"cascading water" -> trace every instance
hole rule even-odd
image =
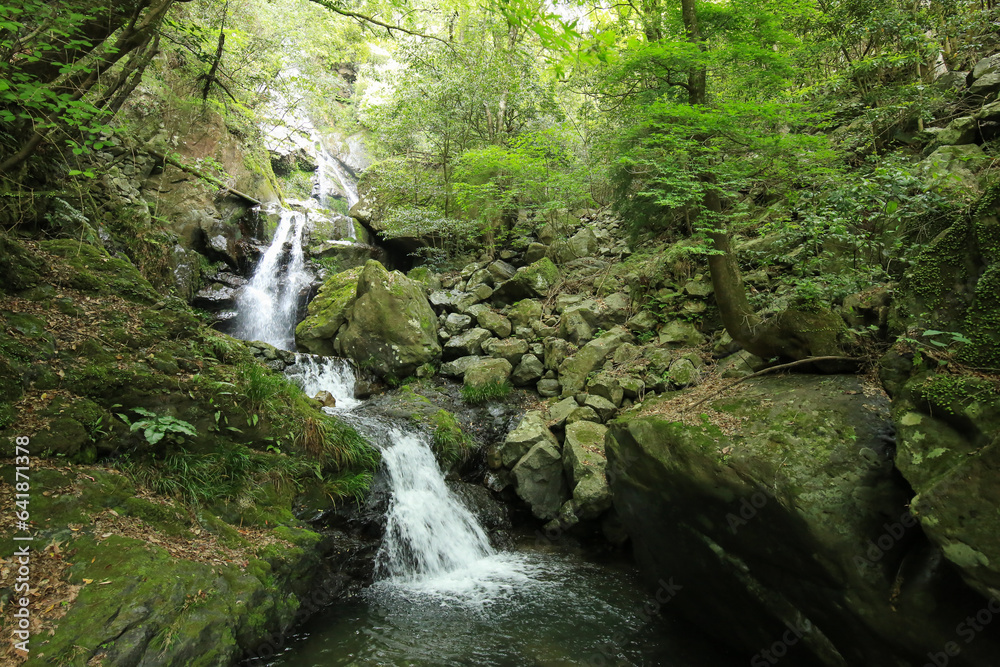
[[[266,342],[278,348],[288,350],[294,349],[294,326],[301,294],[311,281],[311,276],[306,272],[302,238],[306,217],[304,213],[282,209],[279,223],[272,240],[257,266],[250,281],[237,297],[237,319],[234,329],[234,335],[245,340]]]

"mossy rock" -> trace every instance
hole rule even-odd
[[[946,374],[920,373],[909,380],[892,404],[898,444],[896,466],[917,493],[911,505],[926,534],[960,570],[964,578],[983,595],[989,596],[1000,590],[1000,541],[995,526],[1000,517],[1000,484],[995,475],[1000,462],[1000,384],[987,378]]]
[[[356,300],[347,319],[347,329],[337,337],[337,345],[344,355],[352,359],[360,366],[384,377],[401,379],[411,375],[424,364],[438,362],[442,352],[437,333],[437,319],[420,284],[409,279],[397,271],[389,272],[378,261],[372,260],[365,264],[358,279]]]
[[[854,376],[795,376],[750,380],[733,396],[713,399],[705,406],[726,416],[717,423],[727,428],[737,419],[738,431],[727,436],[706,413],[703,425],[684,425],[657,415],[662,399],[647,399],[641,410],[626,413],[611,423],[607,441],[608,472],[617,511],[630,535],[639,564],[653,583],[666,572],[685,588],[670,605],[707,629],[722,625],[742,629],[725,640],[752,653],[769,644],[795,619],[810,619],[814,641],[801,642],[797,660],[803,664],[891,664],[911,650],[919,655],[935,650],[954,637],[954,616],[947,610],[960,609],[967,594],[950,571],[930,566],[916,569],[905,585],[906,593],[897,598],[900,564],[914,565],[926,546],[907,508],[912,493],[893,468],[891,431],[886,398],[867,394]],[[834,598],[817,594],[821,590],[845,591]]]
[[[514,277],[498,286],[492,296],[493,300],[502,303],[511,303],[523,299],[542,298],[547,297],[551,290],[561,278],[559,270],[549,258],[544,258],[539,261],[517,270]]]
[[[295,334],[297,346],[311,353],[329,356],[334,354],[334,338],[341,327],[347,320],[347,311],[356,298],[358,281],[363,267],[357,267],[328,277],[320,288],[316,296],[308,305],[308,315],[296,328]]]
[[[108,296],[119,296],[139,304],[152,304],[160,297],[142,274],[129,262],[110,256],[104,251],[92,245],[69,239],[53,239],[39,242],[39,246],[45,251],[62,258],[75,272],[70,279],[70,286],[86,293]]]
[[[17,241],[0,230],[0,292],[6,291],[15,292],[36,286],[39,282],[43,273],[47,270],[46,264]]]

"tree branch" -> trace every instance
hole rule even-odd
[[[338,7],[328,0],[309,0],[335,13],[385,28],[389,31],[389,35],[392,36],[392,29],[410,35],[438,41],[450,47],[454,46],[450,42],[444,39],[431,35],[407,29],[400,26],[385,23],[369,16]]]

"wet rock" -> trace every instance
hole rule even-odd
[[[313,398],[325,407],[331,408],[335,408],[337,404],[334,395],[329,392],[324,390],[317,393]]]
[[[362,271],[362,267],[358,267],[328,277],[320,288],[315,298],[310,301],[307,310],[308,315],[296,328],[295,334],[297,347],[313,354],[331,356],[335,354],[334,339],[341,327],[347,323],[348,310],[354,303],[357,296],[358,282]]]

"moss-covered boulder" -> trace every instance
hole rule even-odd
[[[563,475],[563,467],[560,449],[554,443],[542,441],[532,447],[513,468],[512,472],[516,482],[516,493],[531,509],[534,516],[540,519],[547,520],[555,518],[560,508],[570,497],[569,490]]]
[[[716,427],[706,413],[703,425],[689,426],[657,416],[663,399],[647,400],[641,413],[627,413],[611,424],[607,441],[608,475],[616,509],[633,541],[636,558],[652,584],[667,575],[682,587],[670,606],[709,630],[728,629],[719,637],[743,652],[751,662],[792,628],[805,628],[786,649],[790,665],[923,664],[927,656],[954,640],[956,622],[986,604],[948,568],[940,568],[941,554],[926,539],[907,507],[912,493],[892,466],[892,441],[887,399],[868,389],[854,376],[764,378],[745,383],[735,398],[717,398],[705,406],[721,414]],[[961,650],[968,664],[987,664],[998,649],[995,636],[984,633]]]
[[[995,529],[1000,516],[1000,390],[998,381],[973,376],[922,373],[910,379],[893,402],[893,414],[898,436],[897,467],[916,492],[911,507],[929,538],[961,572],[966,581],[985,596],[1000,597],[1000,533]]]
[[[437,334],[437,319],[427,300],[422,285],[409,279],[398,271],[388,272],[378,261],[372,260],[365,264],[359,276],[357,287],[357,298],[347,318],[347,328],[337,337],[337,346],[341,352],[364,368],[384,377],[403,378],[412,375],[422,364],[438,362],[442,353]]]
[[[623,327],[616,327],[605,334],[589,342],[581,348],[572,356],[565,359],[559,366],[559,379],[561,384],[563,396],[569,396],[580,392],[584,388],[589,374],[600,368],[618,347],[633,340],[631,333]]]
[[[363,267],[356,267],[327,278],[312,301],[308,304],[308,315],[296,328],[295,335],[297,347],[314,354],[331,356],[335,353],[334,340],[341,326],[346,323],[348,309],[356,300],[358,281]]]
[[[612,506],[612,498],[605,474],[606,463],[605,444],[606,426],[589,421],[578,421],[567,425],[562,454],[564,471],[569,483],[573,500],[579,512],[580,518],[594,519],[598,517]]]
[[[517,270],[513,277],[497,287],[492,296],[493,300],[499,303],[512,303],[519,300],[546,297],[561,277],[559,270],[549,258],[544,258],[539,261]]]

